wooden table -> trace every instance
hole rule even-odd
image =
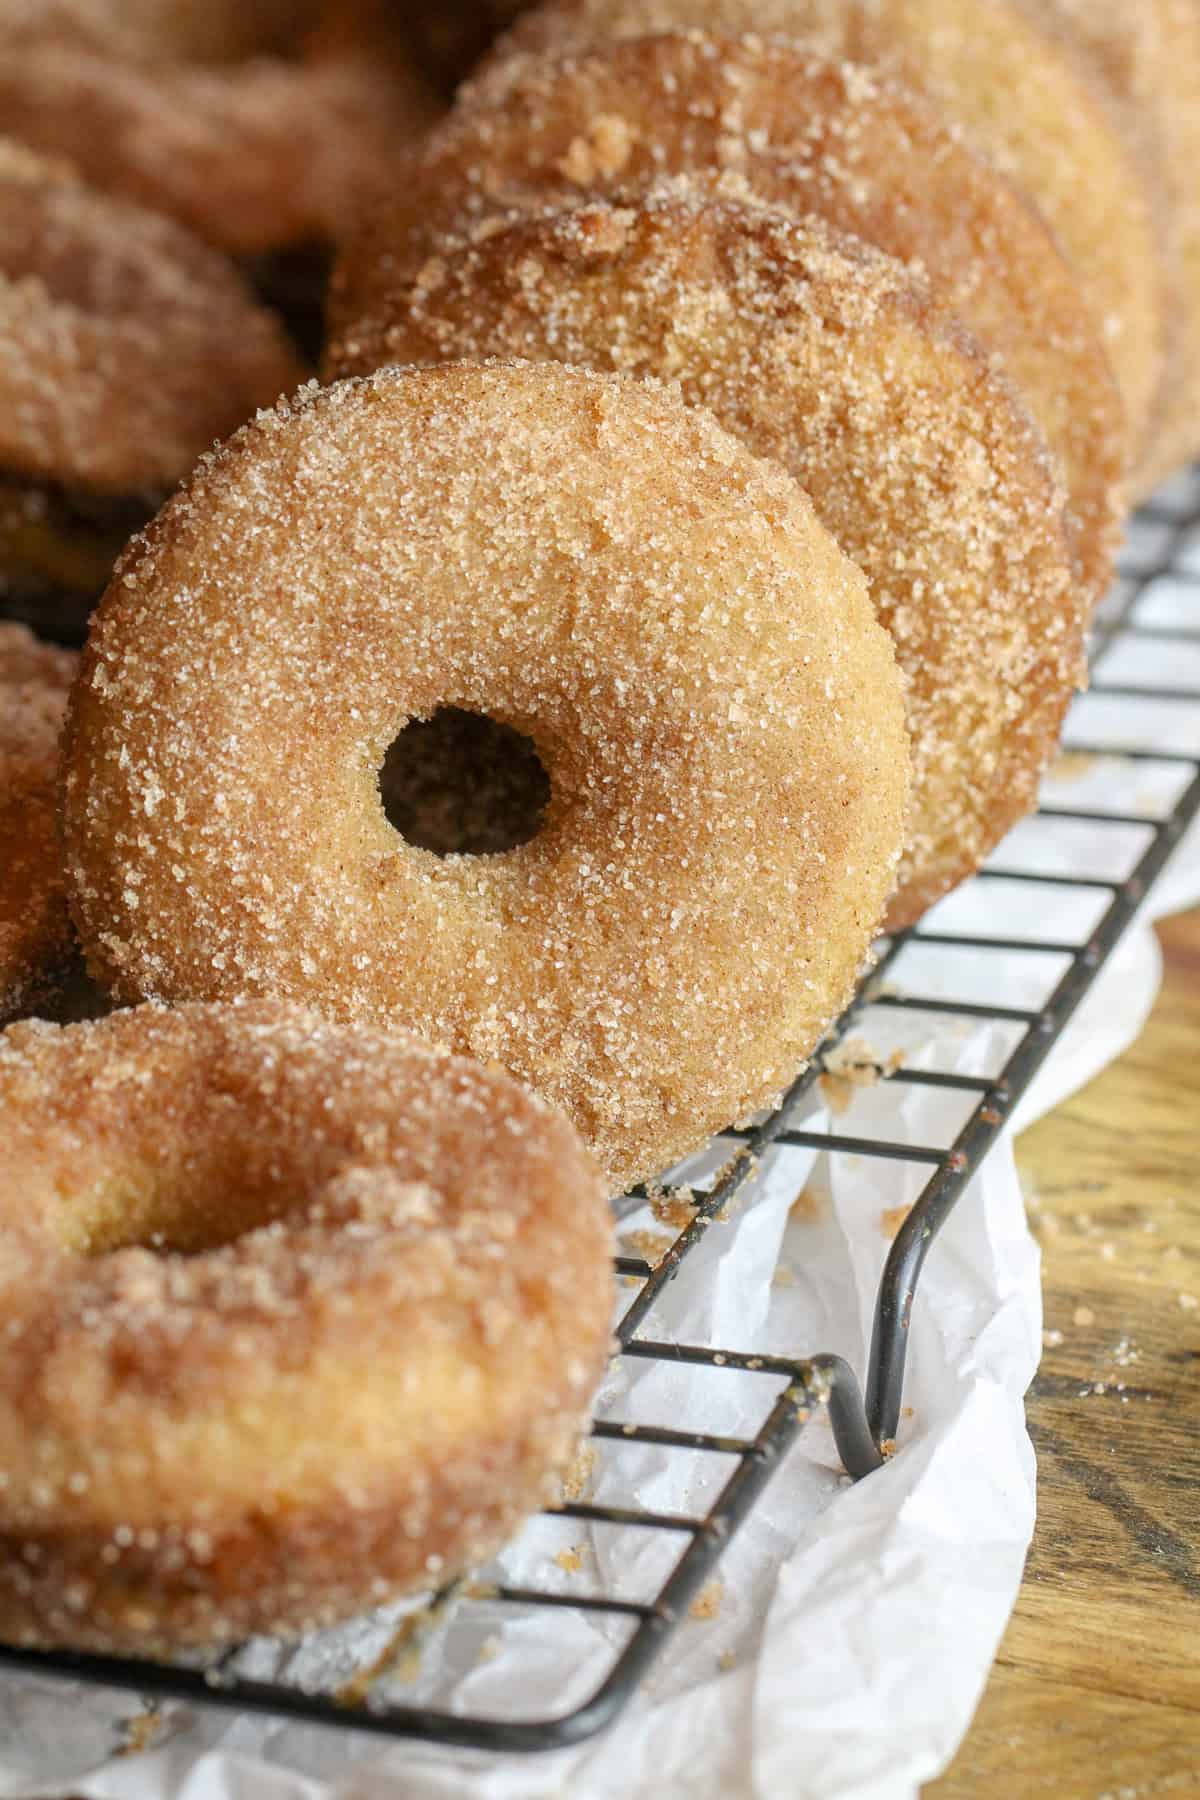
[[[1044,1259],[1046,1352],[1027,1410],[1039,1462],[1039,1521],[1020,1599],[975,1723],[949,1774],[925,1789],[926,1800],[1147,1800],[1200,1794],[1200,915],[1192,912],[1160,927],[1168,977],[1143,1037],[1125,1057],[1019,1141],[1017,1157]]]

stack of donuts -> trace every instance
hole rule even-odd
[[[1034,801],[1073,694],[1127,504],[1200,448],[1200,196],[1189,182],[1200,124],[1200,9],[1173,0],[562,0],[329,9],[279,0],[0,0],[0,575],[9,613],[51,631],[102,584],[81,656],[0,624],[0,1019],[0,1288],[12,1377],[0,1394],[0,1637],[151,1653],[310,1628],[444,1579],[492,1552],[568,1461],[607,1353],[611,1193],[660,1173],[785,1090],[852,993],[880,929],[903,930],[973,872]],[[336,257],[316,380],[272,302],[317,251]],[[81,950],[104,1017],[65,1026],[41,1019]],[[444,115],[436,98],[486,51]]]

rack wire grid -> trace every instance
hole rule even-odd
[[[454,1585],[405,1622],[366,1677],[357,1671],[348,1686],[315,1688],[301,1677],[256,1678],[253,1658],[236,1649],[209,1666],[180,1666],[75,1654],[37,1654],[0,1646],[0,1665],[163,1697],[492,1752],[552,1750],[576,1743],[610,1725],[638,1690],[811,1416],[826,1407],[840,1457],[850,1475],[864,1478],[882,1464],[900,1420],[909,1324],[923,1265],[940,1230],[1129,924],[1186,828],[1200,812],[1200,471],[1200,466],[1173,479],[1132,521],[1116,586],[1098,615],[1092,642],[1093,683],[1070,716],[1063,749],[1074,757],[1143,765],[1155,796],[1142,811],[1108,811],[1100,788],[1095,806],[1043,805],[1036,822],[1056,836],[1077,827],[1117,834],[1131,847],[1123,874],[1060,873],[1014,855],[1021,827],[974,880],[992,887],[991,912],[1012,916],[999,894],[1048,887],[1085,898],[1093,920],[1077,940],[936,929],[939,908],[928,922],[885,943],[869,981],[774,1114],[749,1129],[725,1134],[726,1161],[705,1193],[693,1194],[689,1219],[657,1261],[621,1256],[616,1270],[634,1292],[616,1328],[620,1356],[755,1373],[765,1389],[762,1423],[753,1436],[729,1437],[601,1416],[593,1425],[594,1439],[651,1445],[676,1454],[715,1457],[726,1472],[706,1510],[692,1514],[657,1512],[631,1499],[627,1506],[564,1500],[553,1517],[656,1533],[676,1547],[656,1593],[642,1601],[603,1591],[586,1596],[548,1586]],[[791,1144],[823,1153],[877,1159],[881,1182],[899,1167],[927,1166],[929,1176],[894,1240],[878,1291],[871,1348],[864,1382],[838,1355],[783,1356],[665,1341],[643,1333],[656,1302],[773,1145]],[[527,1617],[569,1607],[625,1626],[607,1673],[585,1701],[560,1716],[515,1721],[396,1701],[371,1682],[370,1674],[395,1668],[398,1650],[433,1619],[475,1607],[521,1609]],[[917,1145],[796,1125],[828,1056],[869,1007],[990,1021],[1010,1029],[1012,1047],[997,1074],[976,1076],[903,1066],[889,1072],[889,1082],[954,1089],[966,1103],[966,1120],[948,1143]],[[1044,1004],[1025,1008],[909,990],[894,980],[902,953],[915,947],[942,956],[1034,956],[1061,972]],[[1119,710],[1131,701],[1148,703],[1162,724],[1151,749],[1125,741]],[[1191,672],[1184,685],[1160,685],[1164,646],[1174,674]]]

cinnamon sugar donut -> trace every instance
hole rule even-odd
[[[257,305],[228,263],[169,220],[95,192],[62,164],[52,163],[14,143],[0,140],[0,469],[11,476],[117,496],[172,486],[211,443],[300,379],[300,368],[272,314]]]
[[[505,355],[669,378],[757,452],[784,464],[808,492],[824,525],[867,573],[878,615],[893,637],[907,681],[908,721],[914,749],[914,786],[908,845],[887,919],[893,928],[911,923],[942,893],[971,874],[1015,821],[1032,807],[1072,692],[1083,676],[1083,608],[1072,578],[1060,506],[1039,439],[1008,386],[972,342],[939,313],[898,263],[810,219],[804,222],[718,187],[676,182],[649,191],[638,203],[581,202],[576,210],[490,220],[473,241],[447,241],[397,302],[389,328],[360,336],[357,368]]]
[[[1041,220],[1011,183],[969,150],[919,98],[870,72],[776,44],[678,32],[602,45],[564,58],[527,57],[504,64],[504,93],[461,103],[405,161],[388,202],[346,249],[334,278],[327,366],[337,373],[363,367],[354,346],[377,335],[396,314],[405,288],[447,232],[463,233],[499,209],[567,204],[588,193],[632,194],[663,175],[733,173],[764,199],[825,221],[909,263],[1002,360],[1058,460],[1069,494],[1072,543],[1085,600],[1098,602],[1110,583],[1120,520],[1126,441],[1122,405],[1079,284]]]
[[[1066,36],[1055,29],[1049,8],[1033,9],[1021,0],[551,0],[518,21],[496,52],[498,91],[504,91],[503,57],[513,49],[554,50],[676,26],[799,38],[816,51],[878,66],[925,92],[1034,197],[1070,257],[1109,353],[1126,406],[1131,460],[1141,454],[1155,426],[1166,368],[1172,315],[1154,170],[1138,152],[1127,122]]]
[[[147,1655],[317,1629],[410,1591],[428,1589],[492,1555],[525,1514],[552,1497],[551,1477],[569,1464],[607,1357],[612,1293],[610,1224],[601,1181],[567,1122],[504,1076],[397,1033],[327,1024],[305,1010],[270,1002],[231,1007],[143,1008],[84,1026],[16,1025],[0,1036],[0,1301],[7,1376],[0,1405],[0,1637],[8,1643]]]
[[[1141,498],[1172,470],[1200,453],[1200,192],[1195,175],[1200,165],[1200,13],[1195,0],[1141,0],[1134,6],[1119,0],[1051,0],[1050,8],[1092,56],[1101,75],[1121,102],[1132,110],[1152,136],[1168,199],[1174,305],[1180,322],[1179,371],[1169,386],[1155,437],[1136,472],[1135,489]]]
[[[665,389],[560,367],[492,364],[382,374],[318,390],[257,419],[206,462],[124,558],[95,618],[68,728],[63,805],[69,887],[92,969],[122,997],[217,998],[248,992],[303,998],[336,1016],[400,1025],[503,1065],[572,1116],[614,1188],[661,1169],[781,1092],[850,995],[894,877],[907,804],[908,762],[898,670],[858,570],[838,549],[796,483]],[[444,857],[408,844],[386,820],[377,783],[386,750],[406,725],[449,706],[489,717],[532,741],[552,789],[540,832],[504,855]]]
[[[320,0],[0,0],[0,31],[85,35],[108,44],[115,54],[220,63],[255,54],[285,52],[300,32],[313,27],[322,11]]]
[[[352,8],[352,25],[361,11],[369,16],[362,34],[340,25],[338,9],[322,8],[320,29],[288,46],[295,54],[259,54],[220,64],[168,57],[79,20],[66,29],[59,20],[0,19],[0,117],[8,134],[47,154],[66,156],[98,188],[168,214],[220,249],[242,257],[337,238],[386,177],[389,158],[436,117],[437,104],[413,68],[393,52],[370,8]]]
[[[79,659],[72,653],[38,642],[23,625],[0,622],[0,1024],[41,999],[72,958],[74,941],[65,898],[55,820],[59,740],[68,692]]]

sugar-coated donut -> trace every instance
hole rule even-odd
[[[893,927],[909,924],[947,889],[970,875],[1015,821],[1032,807],[1070,698],[1083,676],[1083,621],[1057,495],[1041,442],[1009,387],[974,343],[936,311],[900,264],[810,219],[804,222],[718,187],[676,181],[650,191],[636,203],[581,202],[576,210],[490,220],[473,241],[445,241],[396,308],[391,328],[362,338],[359,368],[507,355],[670,379],[758,453],[783,463],[809,493],[824,525],[867,573],[879,616],[893,636],[907,681],[907,707],[914,752],[914,788],[907,849],[887,918]]]
[[[300,366],[273,314],[256,304],[230,264],[171,220],[93,191],[68,168],[0,138],[0,469],[7,474],[117,496],[172,486],[211,443],[301,379]]]
[[[1072,541],[1085,599],[1098,602],[1110,584],[1121,513],[1126,447],[1124,411],[1080,284],[1042,221],[1011,182],[967,148],[922,99],[871,72],[758,39],[717,39],[693,30],[607,43],[564,57],[511,57],[491,76],[487,94],[473,92],[407,158],[388,199],[344,252],[334,278],[328,367],[342,373],[362,366],[353,350],[361,329],[375,333],[394,315],[399,295],[448,230],[461,231],[500,208],[547,205],[588,193],[627,194],[666,174],[735,173],[765,199],[820,218],[914,265],[1005,365],[1059,461],[1071,502]]]
[[[79,660],[75,654],[38,642],[23,625],[0,622],[0,1023],[18,1014],[22,1007],[39,1001],[71,960],[73,940],[63,884],[55,820],[59,741],[68,692]]]
[[[315,26],[323,9],[321,0],[0,0],[0,28],[12,32],[86,36],[109,45],[114,54],[184,60],[219,64],[250,55],[286,52],[300,33]]]
[[[1200,188],[1195,177],[1200,164],[1200,11],[1195,0],[1141,0],[1134,6],[1122,0],[1050,0],[1050,9],[1091,53],[1103,78],[1153,138],[1168,199],[1173,302],[1180,322],[1179,367],[1169,385],[1155,435],[1135,474],[1135,494],[1142,498],[1173,469],[1200,453]]]
[[[236,1007],[142,1008],[83,1026],[15,1025],[0,1037],[0,1298],[7,1376],[0,1404],[0,1635],[8,1643],[146,1654],[315,1629],[412,1590],[428,1589],[492,1554],[570,1462],[606,1361],[612,1300],[611,1229],[601,1178],[566,1121],[506,1077],[397,1033],[328,1024],[301,1008],[257,1001]]]
[[[72,29],[0,18],[0,116],[5,132],[38,150],[70,159],[94,186],[170,215],[220,249],[246,256],[302,244],[334,242],[386,178],[389,158],[436,117],[437,102],[413,68],[378,42],[373,29],[343,31],[335,9],[322,8],[322,24],[312,37],[291,46],[295,54],[251,55],[221,65],[136,51],[127,40],[77,22]]]
[[[339,1016],[399,1024],[505,1066],[572,1116],[614,1187],[657,1171],[781,1092],[849,996],[892,883],[903,836],[909,765],[898,669],[859,572],[830,538],[796,483],[666,389],[549,365],[465,365],[343,382],[261,416],[206,462],[123,559],[95,618],[69,724],[63,803],[69,888],[93,970],[123,997],[218,998],[249,991],[305,999]],[[386,750],[404,727],[447,706],[488,716],[531,739],[552,784],[542,831],[505,855],[445,857],[408,845],[385,819],[377,783]]]
[[[677,26],[798,38],[817,51],[885,68],[926,93],[1033,196],[1073,262],[1112,361],[1126,407],[1131,461],[1142,453],[1159,412],[1172,317],[1154,170],[1141,158],[1108,94],[1048,14],[1019,0],[550,0],[518,21],[493,55],[499,60],[512,48],[551,49]]]

